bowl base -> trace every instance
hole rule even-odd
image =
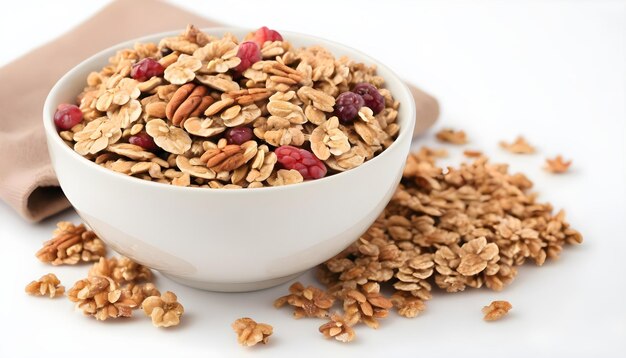
[[[187,286],[209,291],[224,292],[243,292],[260,290],[280,285],[298,277],[304,273],[305,271],[291,275],[262,281],[239,283],[230,283],[210,282],[194,280],[174,275],[163,273],[164,276],[174,281]]]

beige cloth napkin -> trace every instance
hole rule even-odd
[[[42,124],[41,111],[47,93],[61,76],[80,61],[105,48],[128,39],[163,31],[181,29],[190,23],[203,27],[217,26],[216,23],[157,0],[119,0],[111,3],[91,18],[59,38],[34,50],[0,69],[0,148],[0,197],[28,221],[38,221],[69,207],[70,203],[64,197],[50,163]],[[436,99],[417,89],[413,89],[418,107],[418,124],[415,133],[421,133],[437,119],[439,108]],[[149,9],[149,17],[145,9]]]

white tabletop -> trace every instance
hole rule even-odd
[[[276,311],[271,301],[286,292],[288,284],[254,293],[230,294],[204,292],[184,287],[159,276],[157,284],[178,294],[186,310],[181,326],[171,330],[155,329],[139,311],[134,319],[100,322],[82,316],[67,299],[51,300],[24,295],[24,285],[50,271],[56,272],[67,287],[86,274],[87,267],[48,267],[35,260],[34,254],[59,220],[79,220],[75,213],[69,211],[36,225],[26,223],[0,202],[0,242],[4,243],[0,274],[3,278],[0,299],[0,357],[56,355],[91,357],[142,356],[246,356],[263,357],[302,356],[449,356],[456,353],[464,357],[623,356],[626,344],[626,307],[624,303],[626,184],[626,3],[622,1],[424,1],[325,1],[292,2],[240,1],[174,1],[229,25],[255,27],[263,25],[327,37],[365,51],[395,69],[398,74],[438,96],[444,111],[438,126],[450,126],[467,130],[471,143],[467,148],[483,150],[495,160],[510,162],[512,170],[526,172],[535,182],[541,198],[567,210],[569,221],[584,234],[584,245],[564,250],[561,259],[541,267],[524,266],[512,285],[500,293],[480,289],[456,294],[435,293],[423,315],[409,321],[392,314],[377,331],[359,325],[356,342],[346,345],[324,340],[317,330],[320,320],[293,320],[288,309]],[[0,66],[58,35],[104,6],[108,1],[41,1],[19,0],[0,12]],[[246,350],[237,345],[229,324],[240,316],[250,316],[276,328],[269,345]],[[521,133],[540,148],[538,155],[516,156],[504,153],[496,146],[499,140],[512,138]],[[509,317],[497,323],[483,323],[480,309],[494,299],[508,299],[514,306]],[[541,171],[544,157],[559,154],[574,160],[571,173],[560,177]],[[450,148],[453,162],[459,159],[462,148]],[[431,134],[415,143],[435,145]],[[300,280],[315,282],[309,273]]]

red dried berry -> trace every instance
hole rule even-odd
[[[137,145],[148,151],[155,152],[158,148],[158,147],[155,143],[152,137],[150,136],[145,132],[141,132],[131,137],[128,140],[130,144],[132,144]]]
[[[355,119],[358,114],[358,111],[364,106],[364,102],[363,98],[359,95],[355,93],[351,92],[344,92],[337,97],[335,105],[334,113],[343,123],[351,122]]]
[[[68,130],[80,123],[83,119],[83,115],[81,110],[76,105],[66,104],[60,104],[58,106],[53,118],[54,118],[54,122],[58,130]]]
[[[226,139],[229,144],[235,144],[240,145],[252,139],[253,135],[253,130],[248,127],[235,127],[227,130],[225,134]]]
[[[141,81],[145,81],[155,76],[162,76],[164,72],[164,68],[157,60],[150,58],[145,58],[133,65],[131,69],[131,77],[136,80]]]
[[[254,35],[253,41],[257,43],[261,48],[266,41],[283,41],[283,37],[278,32],[267,27],[263,26],[257,30]]]
[[[253,64],[261,60],[261,55],[259,47],[255,42],[247,41],[240,44],[238,49],[237,56],[241,59],[241,63],[236,67],[235,66],[235,71],[242,72],[249,68]]]
[[[352,91],[362,97],[364,101],[364,105],[372,110],[374,114],[380,113],[385,107],[385,100],[376,87],[371,84],[367,83],[360,83],[355,85]]]
[[[327,169],[324,163],[320,160],[312,153],[304,149],[286,145],[278,147],[275,151],[278,163],[282,164],[282,167],[289,170],[294,169],[300,172],[304,179],[318,179],[323,177],[327,174]]]

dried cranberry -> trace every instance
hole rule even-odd
[[[241,63],[236,67],[235,66],[235,71],[242,72],[249,68],[253,64],[261,60],[261,55],[259,47],[255,42],[247,41],[240,44],[237,55],[241,59]]]
[[[286,145],[278,147],[275,151],[278,163],[282,164],[282,167],[289,170],[294,169],[300,172],[304,179],[318,179],[323,177],[326,175],[327,171],[325,164],[310,152],[304,149]]]
[[[235,127],[227,130],[225,134],[226,139],[229,144],[235,144],[240,145],[252,139],[253,135],[253,131],[248,127]]]
[[[380,113],[385,107],[385,100],[376,87],[368,83],[360,83],[355,85],[352,91],[362,97],[364,101],[364,105],[368,107],[372,110],[374,114]]]
[[[148,151],[155,151],[159,148],[158,147],[155,143],[152,137],[150,136],[145,132],[140,132],[135,135],[130,137],[128,141],[131,145],[132,144],[139,146]]]
[[[164,68],[157,60],[150,58],[145,58],[133,65],[131,69],[131,77],[139,81],[145,81],[155,76],[162,76],[164,72]]]
[[[364,106],[364,102],[363,98],[359,95],[355,93],[351,92],[344,92],[339,95],[336,100],[334,114],[343,122],[351,122],[355,119],[357,115],[359,110]]]
[[[284,41],[280,33],[265,26],[263,26],[256,31],[254,35],[253,41],[257,43],[261,48],[266,41]]]
[[[58,106],[53,118],[54,118],[54,122],[58,130],[68,130],[78,124],[82,121],[83,117],[82,111],[76,105],[66,104],[60,104]]]

